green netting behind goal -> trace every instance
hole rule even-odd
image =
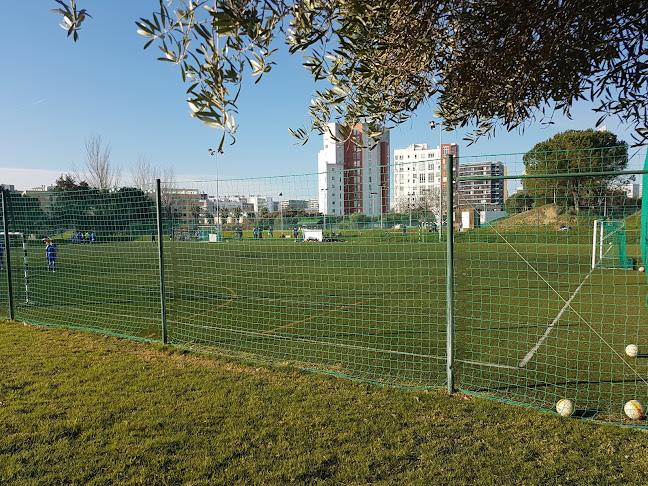
[[[608,268],[633,269],[636,265],[634,259],[627,257],[627,253],[626,244],[627,244],[625,220],[595,220],[594,225],[593,252],[593,268]]]
[[[641,233],[640,237],[641,253],[642,264],[644,267],[648,266],[648,197],[642,197],[641,216]],[[642,187],[648,187],[648,173],[644,173],[642,176]],[[648,153],[643,166],[644,170],[648,171]],[[646,302],[648,306],[648,294],[646,294]],[[648,283],[648,272],[646,272],[647,278]]]

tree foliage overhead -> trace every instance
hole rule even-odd
[[[621,171],[626,168],[628,161],[628,149],[624,141],[618,139],[613,133],[606,131],[590,130],[569,130],[535,145],[532,150],[524,155],[525,172],[527,176],[540,176],[558,174],[578,174],[578,177],[551,178],[541,177],[524,179],[524,187],[527,194],[534,199],[537,206],[554,202],[565,207],[572,208],[577,212],[584,207],[596,209],[605,205],[607,201],[618,192],[618,186],[629,181],[626,177],[608,173]]]
[[[445,3],[426,0],[377,0],[370,2],[348,0],[159,0],[159,8],[148,18],[137,21],[138,32],[160,48],[163,60],[177,64],[187,85],[188,101],[195,117],[232,135],[236,129],[237,99],[247,68],[258,80],[271,69],[277,38],[286,42],[291,53],[303,53],[304,65],[316,80],[328,81],[327,87],[316,92],[310,108],[311,124],[292,132],[305,142],[313,130],[321,134],[329,121],[367,122],[375,133],[407,120],[418,107],[435,99],[446,130],[477,124],[470,140],[493,133],[498,126],[512,131],[537,117],[549,122],[556,111],[568,115],[574,102],[585,97],[598,101],[602,119],[613,114],[636,128],[637,141],[648,139],[648,50],[648,2],[633,0],[569,0],[532,2],[512,2],[504,0],[453,0]],[[68,32],[75,34],[88,13],[77,9],[74,1],[55,0],[67,8],[55,10],[63,14]]]

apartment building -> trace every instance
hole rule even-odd
[[[323,148],[318,155],[318,190],[319,212],[328,215],[339,215],[361,213],[372,216],[389,212],[390,179],[389,175],[390,134],[386,131],[378,141],[368,138],[366,125],[358,124],[350,128],[350,135],[344,142],[340,124],[330,123],[323,137]]]
[[[447,155],[454,155],[452,174],[456,174],[459,161],[459,147],[456,143],[443,144],[434,149],[424,142],[411,145],[404,149],[394,149],[394,183],[395,211],[405,211],[413,208],[438,206],[441,192],[446,190],[448,176]]]

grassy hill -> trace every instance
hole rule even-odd
[[[498,221],[497,225],[501,227],[532,226],[559,226],[562,224],[571,225],[575,225],[582,221],[582,217],[575,217],[563,211],[556,204],[551,204],[531,209],[518,214],[512,215],[504,219]]]

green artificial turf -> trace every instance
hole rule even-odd
[[[343,242],[299,243],[286,239],[211,242],[164,242],[167,342],[185,348],[268,363],[285,363],[379,384],[423,390],[445,389],[447,374],[446,244],[431,234],[394,230],[364,230],[363,235],[347,233]],[[455,245],[455,383],[458,390],[551,411],[560,398],[572,399],[580,416],[624,421],[623,404],[632,398],[645,402],[648,386],[644,360],[631,360],[623,354],[626,344],[634,343],[644,350],[648,345],[643,324],[648,317],[645,274],[630,270],[591,270],[591,221],[586,218],[568,232],[559,232],[552,226],[520,225],[511,217],[502,224],[457,234]],[[31,323],[79,328],[155,341],[162,341],[158,247],[148,240],[80,245],[60,244],[56,273],[46,271],[43,245],[29,245],[29,303],[26,298],[22,262],[14,255],[14,291],[17,319]],[[6,310],[6,279],[0,278],[0,313]],[[629,246],[629,256],[637,256],[635,247]]]

